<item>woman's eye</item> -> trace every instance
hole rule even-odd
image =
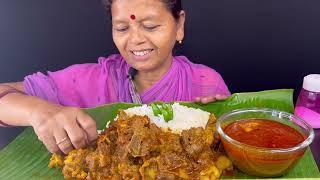
[[[124,32],[128,30],[130,28],[128,27],[123,27],[119,28],[115,28],[116,31],[120,32]]]
[[[145,29],[150,31],[154,30],[158,27],[160,26],[158,25],[155,25],[151,26],[144,26]]]

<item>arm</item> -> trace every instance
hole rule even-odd
[[[27,95],[23,93],[13,92],[14,93],[9,93],[0,98],[0,119],[3,123],[15,126],[32,126],[39,139],[44,143],[50,152],[56,152],[61,150],[62,152],[67,153],[74,148],[81,148],[97,138],[96,125],[92,119],[78,108],[66,107],[56,104],[48,102],[37,97]],[[21,81],[16,83],[10,83],[0,84],[0,94],[8,90],[13,89],[24,92],[23,84]]]
[[[97,138],[96,123],[91,117],[82,111],[79,107],[94,106],[98,100],[97,94],[105,95],[106,80],[108,76],[108,70],[115,66],[115,63],[119,63],[119,59],[116,55],[111,59],[101,58],[98,63],[72,65],[64,69],[54,72],[48,72],[45,74],[39,72],[26,76],[23,82],[0,84],[0,94],[11,88],[26,92],[24,93],[10,93],[0,98],[0,120],[9,125],[20,126],[32,126],[40,141],[41,140],[50,152],[55,152],[60,151],[67,153],[74,148],[78,149],[92,142]],[[93,93],[92,89],[98,90]],[[113,84],[108,83],[108,87]]]
[[[0,99],[0,120],[4,123],[14,126],[29,126],[29,119],[31,115],[34,108],[34,107],[38,106],[43,103],[45,103],[44,101],[38,98],[25,95],[24,92],[23,83],[21,82],[18,82],[14,83],[8,83],[0,84],[0,94],[4,94],[3,95]]]

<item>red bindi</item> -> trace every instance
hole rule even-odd
[[[134,20],[136,19],[135,15],[131,15],[130,17],[133,21]]]

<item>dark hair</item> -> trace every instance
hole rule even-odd
[[[166,6],[176,20],[178,20],[180,16],[179,16],[182,9],[182,5],[181,0],[161,0]],[[103,3],[106,9],[109,16],[111,17],[111,5],[114,0],[102,0]]]

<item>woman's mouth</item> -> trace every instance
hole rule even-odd
[[[140,60],[145,60],[149,58],[147,57],[149,57],[151,53],[154,49],[147,49],[143,50],[132,50],[131,53],[133,54],[135,59]]]
[[[139,56],[143,56],[148,54],[152,51],[154,50],[152,49],[148,49],[146,50],[132,51],[131,51],[134,55]]]

